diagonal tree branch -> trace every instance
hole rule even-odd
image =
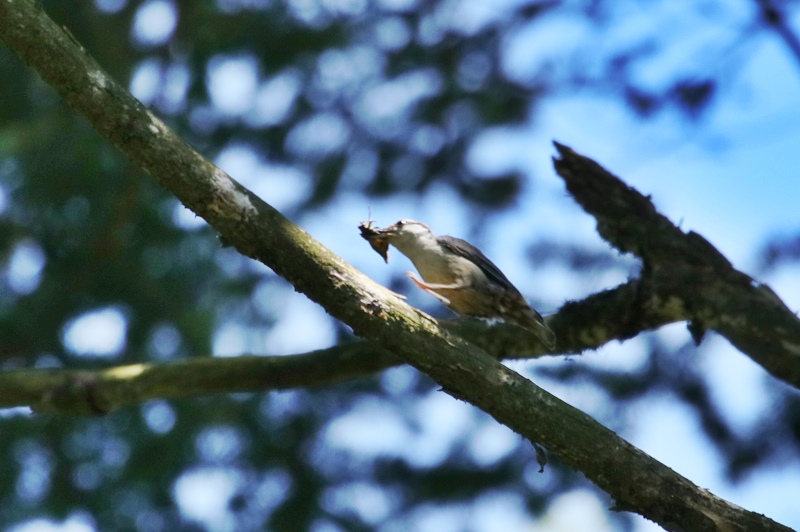
[[[403,302],[334,255],[283,216],[204,159],[118,85],[30,0],[0,0],[0,38],[33,68],[108,139],[206,221],[242,253],[263,262],[370,342],[383,346],[437,381],[447,393],[477,406],[517,432],[557,453],[563,462],[577,468],[617,501],[618,508],[638,512],[669,530],[789,530],[771,520],[731,504],[703,490],[640,451],[581,412],[573,408],[488,356],[485,352],[438,327],[434,321]]]
[[[660,299],[666,307],[674,307],[694,320],[698,329],[714,329],[775,377],[800,389],[800,320],[777,296],[769,287],[736,270],[725,257],[700,235],[693,232],[685,233],[656,211],[651,201],[591,160],[576,153],[568,147],[555,143],[561,157],[555,160],[556,170],[565,181],[570,193],[590,215],[596,218],[598,232],[612,245],[623,252],[631,252],[643,260],[642,282],[650,285],[654,299]]]

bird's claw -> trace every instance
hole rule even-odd
[[[425,284],[422,280],[418,278],[414,272],[408,271],[410,272],[406,272],[406,276],[411,280],[420,288],[424,290],[427,290],[427,286]]]
[[[414,282],[418,288],[431,295],[439,300],[448,307],[450,304],[450,300],[446,297],[436,292],[432,286],[433,285],[429,285],[417,277],[414,273],[409,271],[405,275]]]

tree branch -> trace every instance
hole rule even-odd
[[[761,10],[761,14],[763,19],[768,25],[773,27],[784,41],[788,47],[794,59],[800,63],[800,41],[790,27],[783,12],[776,6],[773,0],[755,0]]]
[[[623,252],[630,252],[641,258],[644,264],[641,281],[651,286],[651,297],[669,308],[673,307],[696,322],[698,329],[714,329],[775,377],[800,389],[800,321],[769,287],[736,270],[725,257],[700,235],[693,232],[685,233],[656,211],[651,201],[591,160],[576,153],[568,147],[555,143],[561,158],[554,160],[556,169],[566,183],[568,191],[589,214],[596,218],[598,232],[612,245]]]
[[[477,406],[517,432],[557,453],[564,462],[580,470],[617,501],[618,508],[638,512],[669,530],[790,530],[762,516],[739,508],[699,488],[606,429],[586,415],[564,403],[462,339],[446,332],[427,316],[416,311],[333,254],[215,166],[206,161],[98,67],[70,37],[29,0],[0,0],[0,38],[57,90],[107,138],[206,221],[243,254],[263,262],[370,342],[383,346],[436,380],[447,393]]]
[[[143,363],[96,370],[52,369],[24,369],[0,373],[0,408],[30,406],[35,412],[86,415],[105,414],[115,409],[158,398],[172,399],[219,393],[248,392],[287,389],[320,385],[328,385],[369,375],[400,363],[399,359],[388,351],[376,348],[365,342],[357,342],[308,353],[289,356],[243,356],[231,358],[193,358],[165,363]]]
[[[146,363],[98,369],[21,369],[0,374],[0,408],[28,406],[37,412],[86,415],[106,414],[116,409],[157,398],[171,399],[220,393],[253,392],[325,385],[366,377],[403,362],[389,351],[364,341],[357,341],[307,353],[287,356],[246,356],[226,358],[193,358],[165,363]],[[549,317],[548,321],[558,335],[561,353],[577,353],[599,347],[610,340],[630,338],[643,331],[686,318],[668,307],[658,307],[658,301],[639,297],[644,292],[639,281],[631,281],[623,285],[564,305],[556,315]],[[533,334],[514,325],[502,323],[491,325],[479,320],[441,320],[438,325],[474,344],[498,359],[538,358],[549,354]]]

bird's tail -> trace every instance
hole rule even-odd
[[[534,333],[548,349],[553,350],[556,346],[556,335],[547,325],[542,317],[535,309],[529,307],[521,312],[516,314],[511,321],[524,328]]]

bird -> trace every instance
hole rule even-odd
[[[459,315],[482,318],[500,318],[532,332],[549,350],[556,347],[556,337],[543,318],[527,301],[496,265],[492,262],[476,247],[464,240],[450,236],[436,236],[426,224],[415,220],[403,219],[384,229],[373,228],[371,220],[360,225],[362,237],[368,240],[373,248],[388,262],[388,245],[390,244],[411,260],[423,279],[419,279],[412,271],[406,274],[420,289],[433,296]]]

